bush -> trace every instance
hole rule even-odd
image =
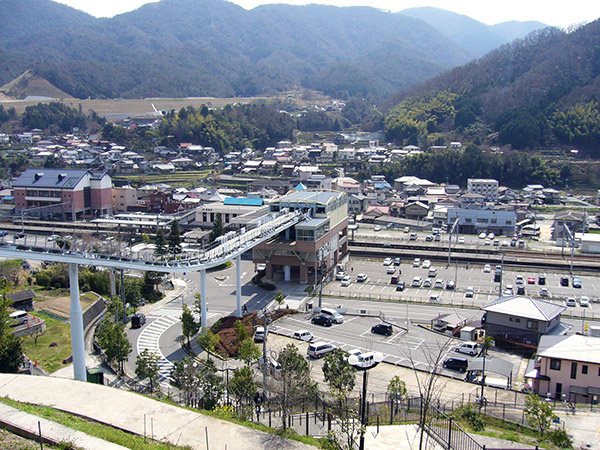
[[[485,428],[485,424],[483,420],[482,416],[472,404],[465,404],[456,410],[454,414],[455,418],[466,421],[471,427],[475,431],[483,431]]]
[[[557,447],[563,449],[572,449],[572,441],[565,430],[561,429],[554,429],[556,430],[549,431],[546,435],[546,439]]]

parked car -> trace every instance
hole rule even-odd
[[[254,342],[259,343],[259,342],[263,342],[265,338],[265,330],[263,326],[257,326],[255,330],[254,338]]]
[[[428,277],[436,277],[437,275],[437,269],[431,267],[428,272]]]
[[[395,275],[391,277],[390,283],[393,284],[397,284],[399,280],[399,277],[396,275]]]
[[[549,297],[549,292],[547,288],[545,287],[544,287],[540,289],[539,294],[540,297]]]
[[[454,281],[452,280],[448,280],[446,283],[446,289],[449,290],[454,290],[456,286]]]
[[[428,235],[428,237],[427,235],[425,239],[426,241],[427,242],[432,242],[434,240],[434,236],[430,235]]]
[[[474,288],[472,287],[468,287],[465,293],[465,297],[470,298],[472,298],[474,295]]]
[[[560,279],[560,285],[563,286],[568,287],[569,285],[569,277],[567,276],[562,276]]]
[[[525,295],[526,293],[525,287],[523,285],[519,285],[518,287],[517,285],[517,292],[516,290],[517,295]]]
[[[394,266],[399,266],[401,263],[401,259],[400,257],[396,257],[395,259],[394,257],[394,263],[393,261]]]
[[[321,308],[320,313],[321,314],[330,317],[333,321],[333,322],[338,324],[344,322],[344,318],[342,314],[339,313],[336,309],[330,308]]]
[[[417,240],[417,234],[415,233],[410,233],[409,238],[409,240]]]
[[[403,291],[405,288],[405,282],[403,281],[399,281],[396,287],[396,291]]]
[[[476,355],[479,351],[479,346],[480,345],[475,342],[464,342],[459,345],[455,350],[456,352],[461,353],[467,354],[472,356]]]
[[[424,260],[422,267],[425,269],[426,269],[430,268],[432,263],[431,262],[430,260]]]
[[[358,274],[357,279],[358,282],[364,282],[368,279],[368,275],[363,273],[359,273],[361,274]]]
[[[535,277],[531,276],[527,278],[527,284],[535,284],[536,280],[535,281]]]
[[[441,295],[438,293],[432,293],[430,296],[429,301],[433,303],[439,303]]]
[[[487,235],[487,239],[493,240],[495,238],[495,234],[492,232],[491,232]]]
[[[506,296],[513,295],[514,293],[514,289],[513,285],[509,285],[511,284],[505,286],[504,295]]]
[[[317,359],[322,357],[326,354],[334,351],[338,348],[335,345],[327,343],[321,342],[317,342],[319,343],[314,343],[309,345],[307,351],[307,355],[311,358]]]
[[[371,332],[377,334],[385,335],[386,336],[390,336],[393,334],[393,330],[392,325],[385,323],[380,323],[376,325],[375,325],[371,328]]]
[[[393,259],[390,257],[388,257],[384,259],[383,264],[385,266],[389,266],[393,263]]]
[[[374,229],[375,232],[381,231],[381,226],[375,226]]]
[[[541,285],[545,285],[546,283],[546,275],[544,274],[542,274],[538,276],[538,284]]]
[[[454,370],[464,373],[467,371],[468,365],[469,363],[467,359],[462,357],[450,357],[443,362],[443,367],[447,369]]]
[[[577,303],[575,298],[571,297],[566,300],[566,306],[569,307],[573,307],[577,306]]]
[[[437,279],[434,284],[434,288],[439,289],[443,289],[444,285],[444,283],[442,279]]]
[[[396,267],[394,266],[389,266],[386,271],[387,274],[395,274],[396,270]]]
[[[311,323],[327,327],[331,327],[333,325],[333,321],[331,317],[323,314],[318,314],[320,315],[315,316],[311,319]]]
[[[0,230],[0,237],[6,237],[8,234],[8,232],[4,230]]]
[[[414,287],[421,287],[423,281],[422,277],[416,276],[418,277],[414,277],[411,284],[413,288]]]
[[[419,267],[421,264],[421,259],[419,258],[415,258],[413,261],[413,267]]]
[[[336,280],[340,281],[344,279],[347,275],[345,272],[337,272],[335,276]]]
[[[524,283],[524,279],[522,275],[517,275],[516,280],[515,278],[515,283],[519,285],[519,284],[523,284]]]
[[[312,340],[314,337],[310,331],[306,330],[300,330],[295,332],[294,331],[293,338],[296,339],[307,342]]]
[[[578,277],[573,277],[573,279],[572,284],[573,288],[581,288],[582,286],[581,279]]]
[[[590,301],[588,297],[587,296],[583,296],[581,297],[580,298],[579,303],[581,307],[589,307],[590,305]]]
[[[465,238],[463,237],[459,237],[458,242],[460,244],[465,244]]]
[[[491,271],[491,266],[490,264],[486,264],[483,269],[483,272],[486,273],[490,273]]]
[[[423,283],[423,287],[430,287],[432,286],[432,282],[431,279],[427,278],[428,279],[425,279]]]
[[[342,279],[341,284],[341,286],[346,287],[350,286],[351,282],[351,278],[350,276],[346,276]]]
[[[486,235],[487,236],[485,232],[481,232],[478,237],[483,240],[484,239],[486,239]]]

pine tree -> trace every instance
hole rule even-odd
[[[174,255],[180,254],[182,251],[181,241],[182,243],[178,221],[174,220],[172,223],[168,241],[169,247],[169,251]]]
[[[224,234],[224,229],[221,214],[217,213],[213,225],[213,227],[209,235],[209,242],[214,242],[216,239]]]
[[[161,228],[159,229],[156,236],[155,245],[155,249],[154,254],[159,257],[163,256],[168,253],[167,252],[166,243],[167,245],[166,239],[164,233]]]

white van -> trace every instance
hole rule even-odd
[[[428,276],[429,277],[436,277],[437,275],[437,269],[432,267],[429,269]]]
[[[256,342],[263,342],[265,339],[265,330],[263,326],[257,326],[255,331],[254,340]]]
[[[9,315],[10,320],[13,326],[23,325],[28,323],[28,313],[25,311],[19,310],[15,311]]]
[[[321,308],[320,313],[324,315],[326,315],[332,318],[333,322],[339,324],[344,322],[344,317],[337,311],[333,309],[329,308]]]
[[[457,347],[455,351],[461,353],[468,354],[472,356],[476,355],[479,351],[479,345],[475,342],[466,342],[461,344]]]
[[[317,359],[323,357],[324,355],[337,349],[337,347],[332,344],[321,342],[310,344],[307,350],[307,354],[309,357]]]
[[[293,338],[296,339],[301,340],[306,342],[311,340],[312,338],[313,340],[313,336],[311,332],[306,330],[301,330],[294,332]]]

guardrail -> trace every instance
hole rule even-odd
[[[259,226],[248,230],[242,229],[236,233],[225,236],[217,243],[196,252],[190,252],[171,257],[157,257],[153,254],[138,254],[136,258],[133,252],[124,252],[120,245],[116,252],[104,253],[95,252],[91,244],[78,243],[75,235],[69,250],[57,246],[56,240],[48,241],[44,239],[42,245],[38,245],[37,236],[34,237],[34,245],[27,245],[27,236],[22,244],[18,243],[14,234],[10,243],[3,235],[0,239],[0,255],[15,258],[23,257],[28,259],[49,260],[60,262],[86,264],[94,264],[100,266],[163,272],[183,272],[187,270],[211,269],[225,262],[238,254],[243,253],[261,242],[273,236],[308,217],[299,211],[291,212],[284,210],[262,217]]]

